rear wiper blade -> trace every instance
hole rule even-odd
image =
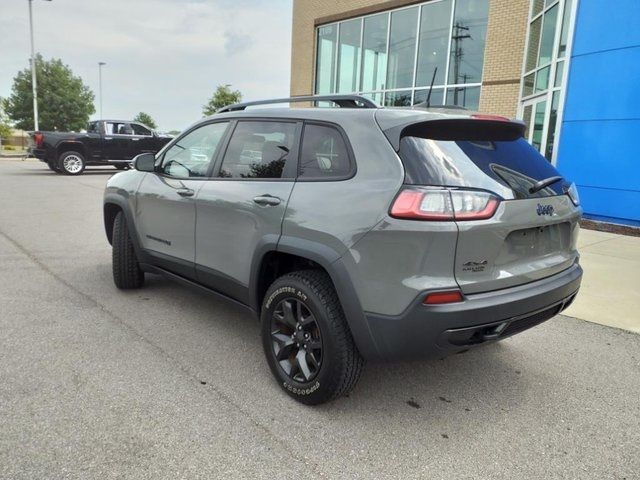
[[[541,180],[537,182],[529,189],[529,193],[532,194],[536,193],[545,188],[563,179],[563,177],[559,176],[554,176],[546,179]]]

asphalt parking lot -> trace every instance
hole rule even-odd
[[[274,383],[262,354],[257,321],[240,310],[157,277],[150,277],[144,290],[120,292],[112,285],[110,249],[102,229],[102,188],[115,169],[90,170],[80,177],[57,176],[37,161],[0,160],[0,479],[103,478],[411,478],[450,479],[519,478],[624,479],[640,478],[640,335],[560,316],[539,327],[495,345],[438,361],[369,366],[351,396],[320,407],[305,407],[288,398]]]

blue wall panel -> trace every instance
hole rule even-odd
[[[623,119],[640,118],[640,45],[635,47],[596,53],[575,57],[571,61],[569,88],[564,111],[564,121],[603,119]]]
[[[572,54],[577,56],[594,52],[640,45],[640,0],[579,0],[579,8]]]
[[[585,213],[625,221],[640,221],[640,127],[640,26],[640,0],[618,0],[614,2],[602,0],[579,0],[571,62],[568,79],[558,155],[558,169],[578,185]]]

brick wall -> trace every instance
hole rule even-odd
[[[521,71],[525,45],[529,0],[490,0],[490,7],[482,91],[480,101],[480,111],[505,115],[512,117],[516,114]],[[293,5],[291,86],[291,95],[312,94],[315,64],[315,27],[318,22],[326,22],[338,20],[421,2],[420,0],[344,0],[338,1],[294,0]]]

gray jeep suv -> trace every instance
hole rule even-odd
[[[576,244],[581,213],[576,189],[523,139],[524,125],[501,117],[469,113],[465,110],[380,108],[365,98],[350,96],[288,98],[292,101],[332,102],[341,108],[245,108],[269,102],[233,105],[195,124],[156,153],[137,156],[134,170],[116,174],[108,182],[104,198],[104,217],[107,237],[113,248],[113,276],[118,289],[141,288],[146,273],[157,273],[245,306],[260,318],[263,345],[268,363],[281,388],[298,401],[315,405],[348,393],[359,379],[365,360],[388,360],[445,355],[511,336],[554,317],[572,302],[579,288],[582,274]]]

